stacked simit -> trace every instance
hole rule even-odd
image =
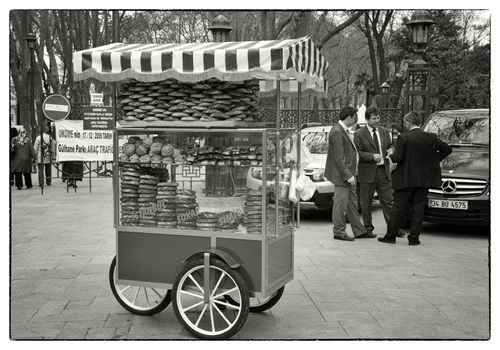
[[[259,81],[255,79],[237,82],[224,82],[214,78],[197,83],[180,82],[174,79],[169,79],[159,82],[150,83],[133,80],[127,83],[122,84],[119,99],[123,112],[123,119],[127,121],[136,121],[140,120],[149,121],[199,121],[234,120],[251,122],[260,121],[260,114],[258,108],[258,101]]]

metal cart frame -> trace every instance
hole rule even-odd
[[[168,130],[173,132],[194,131],[192,128],[127,127],[123,125],[114,129],[114,169],[113,173],[114,205],[114,218],[117,253],[111,264],[109,278],[113,294],[124,308],[137,315],[153,315],[165,309],[171,301],[179,322],[196,337],[208,339],[224,339],[236,334],[244,324],[249,311],[264,311],[275,305],[283,294],[284,286],[293,279],[294,228],[291,224],[279,226],[279,196],[275,196],[275,227],[271,236],[267,232],[267,217],[266,196],[262,196],[262,228],[260,234],[149,227],[126,226],[119,223],[120,184],[118,179],[120,175],[118,135],[132,131],[150,133]],[[139,45],[117,43],[78,52],[73,55],[75,81],[92,77],[104,81],[117,81],[134,78],[140,81],[151,82],[171,78],[193,82],[213,77],[226,81],[240,81],[252,78],[275,81],[276,105],[276,127],[272,129],[213,129],[205,132],[262,133],[261,145],[267,147],[267,130],[274,130],[276,159],[274,187],[278,192],[280,185],[280,164],[281,159],[280,118],[281,82],[297,81],[296,89],[299,98],[296,137],[300,141],[300,124],[302,81],[306,82],[306,88],[324,93],[328,86],[323,77],[329,65],[308,37],[297,39],[263,42],[227,43],[223,46],[246,47],[240,56],[233,50],[220,49],[216,56],[213,47],[206,49],[206,44],[188,44],[189,50],[184,56],[184,44],[151,45],[160,49],[152,53],[149,45],[142,45],[145,51],[143,58]],[[263,193],[267,193],[267,165],[265,155],[263,161]],[[300,150],[301,142],[297,142],[297,153],[294,169],[300,171]],[[203,50],[207,50],[208,70],[199,70],[204,66],[199,60],[205,56]],[[227,54],[229,69],[220,60],[221,54]],[[183,297],[195,298],[193,304],[184,304]],[[214,319],[219,316],[222,329],[217,329]],[[207,327],[203,329],[204,315],[209,315]],[[232,67],[242,62],[241,71]],[[140,297],[144,298],[144,304],[137,303]],[[171,167],[171,174],[175,177],[175,167]],[[297,207],[297,218],[301,210]],[[196,317],[190,318],[196,310]]]
[[[243,267],[247,272],[246,281],[249,287],[250,296],[258,298],[267,298],[293,278],[293,226],[277,227],[277,234],[271,238],[266,235],[266,216],[263,216],[262,231],[260,235],[217,231],[203,231],[130,226],[120,225],[118,221],[119,213],[119,188],[118,179],[119,169],[118,155],[115,151],[114,156],[113,186],[114,200],[114,220],[117,234],[116,243],[119,271],[118,282],[151,287],[162,287],[170,289],[173,284],[174,273],[179,270],[181,264],[196,254],[205,252],[215,255],[234,268]],[[158,257],[157,262],[147,255],[149,262],[147,269],[153,271],[156,266],[162,271],[156,271],[145,281],[145,276],[137,276],[130,265],[130,249],[139,250],[135,242],[129,242],[130,236],[147,234],[151,233],[153,242],[145,243],[144,251],[153,250],[159,244],[168,246],[168,241],[184,240],[180,244],[187,246],[181,248],[175,245],[176,249],[182,249],[182,251],[169,252],[167,256]],[[192,132],[197,129],[121,128],[117,126],[114,137],[114,147],[118,150],[118,137],[121,132],[153,132],[157,131],[184,132]],[[214,129],[210,132],[250,133],[261,132],[263,145],[267,144],[266,129]],[[287,247],[284,252],[280,253],[277,247],[283,245]],[[263,172],[263,184],[267,181],[267,173]],[[264,156],[262,168],[267,168],[266,160]],[[265,195],[262,199],[263,208],[266,208]],[[278,272],[270,272],[270,267],[278,270]],[[120,251],[126,252],[122,259]],[[260,266],[257,270],[250,266]],[[288,260],[288,266],[282,264]],[[169,259],[167,263],[162,259]],[[278,259],[279,263],[273,259]]]

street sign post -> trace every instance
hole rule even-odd
[[[69,116],[71,110],[71,106],[68,100],[63,96],[58,94],[54,94],[47,97],[44,101],[42,106],[42,110],[45,116],[49,119],[53,121],[58,121],[63,120]]]

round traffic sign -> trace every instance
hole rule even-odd
[[[71,106],[68,100],[63,96],[58,94],[54,94],[47,97],[44,101],[42,106],[42,110],[45,116],[49,119],[53,121],[59,121],[65,119],[69,115],[71,110]]]

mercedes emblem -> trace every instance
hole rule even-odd
[[[443,192],[448,193],[452,193],[456,191],[457,187],[456,182],[451,180],[445,180],[447,181],[443,181],[441,188],[442,188]]]

